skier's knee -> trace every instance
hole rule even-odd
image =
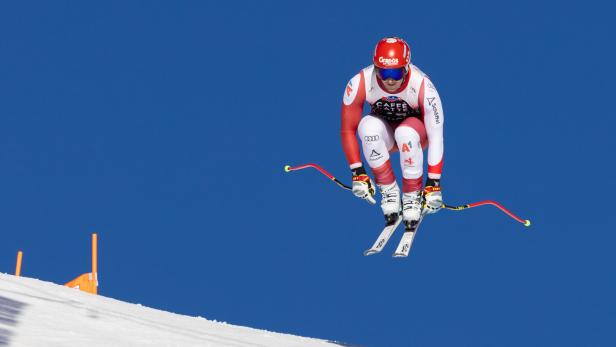
[[[375,137],[379,135],[384,133],[385,129],[385,125],[382,120],[371,116],[367,116],[362,118],[358,126],[358,132],[362,139],[362,141],[365,141],[364,137],[367,136]],[[373,141],[378,139],[374,138]]]
[[[394,136],[399,147],[401,151],[408,151],[412,149],[417,149],[421,150],[421,140],[420,136],[414,128],[406,126],[400,126],[396,128]]]

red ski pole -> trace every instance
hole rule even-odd
[[[318,170],[319,171],[324,175],[341,187],[348,190],[352,190],[352,187],[346,185],[340,181],[320,166],[316,164],[312,163],[294,167],[287,165],[284,168],[285,172],[287,172],[305,169],[311,167]]]
[[[479,202],[457,206],[443,204],[443,208],[450,210],[458,211],[479,206],[487,205],[491,205],[496,207],[513,219],[519,222],[528,228],[531,224],[530,220],[521,218],[514,214],[509,210],[497,202],[490,200],[486,200]],[[348,190],[352,190],[351,186],[346,185],[337,179],[332,175],[320,166],[313,163],[307,164],[293,167],[287,164],[284,168],[285,172],[295,171],[304,169],[309,168],[313,168],[317,170],[334,182],[339,186],[344,189]]]
[[[517,221],[523,224],[524,226],[529,227],[531,224],[530,220],[527,219],[525,220],[517,216],[510,211],[506,208],[497,202],[488,200],[478,202],[464,205],[457,206],[453,206],[444,204],[442,207],[451,210],[455,210],[457,211],[475,207],[485,205],[492,205],[498,208],[512,218]]]

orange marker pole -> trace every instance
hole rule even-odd
[[[20,277],[21,273],[21,269],[23,253],[22,251],[18,251],[17,258],[15,274],[15,276]]]
[[[93,232],[92,237],[92,266],[91,281],[92,279],[94,285],[92,289],[91,293],[96,294],[97,294],[98,288],[98,282],[97,255],[97,234]]]
[[[96,277],[97,271],[97,235],[98,234],[94,233],[92,235],[92,272]]]

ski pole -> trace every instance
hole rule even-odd
[[[457,206],[454,206],[443,204],[443,208],[450,210],[458,211],[479,206],[486,205],[492,205],[498,208],[512,218],[517,221],[523,224],[524,226],[529,227],[531,224],[530,220],[527,219],[525,220],[517,216],[510,211],[506,208],[497,202],[489,200],[484,200],[486,201],[482,201],[474,203]]]
[[[318,165],[313,163],[303,165],[294,167],[287,165],[284,168],[285,172],[287,172],[305,169],[311,167],[320,171],[323,175],[327,176],[330,180],[334,181],[337,185],[343,188],[343,189],[352,190],[352,187],[346,185],[340,181],[328,172]]]
[[[492,205],[498,208],[503,212],[513,219],[523,224],[524,226],[529,227],[531,224],[530,220],[526,219],[526,220],[519,217],[514,214],[506,208],[497,202],[490,200],[483,201],[457,206],[443,204],[442,207],[449,210],[458,211],[485,205]],[[304,169],[312,167],[320,172],[336,183],[340,187],[347,190],[353,190],[350,186],[346,185],[337,179],[332,175],[320,166],[313,163],[307,164],[293,167],[287,164],[284,168],[285,172],[295,171]]]

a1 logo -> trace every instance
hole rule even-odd
[[[410,152],[410,148],[412,148],[412,145],[410,141],[408,143],[404,143],[402,146],[402,152]]]

